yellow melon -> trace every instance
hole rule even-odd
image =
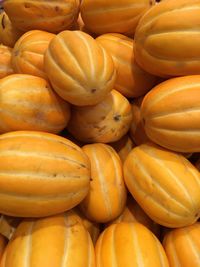
[[[70,133],[77,139],[84,142],[89,143],[101,142],[102,143],[108,143],[117,141],[123,137],[127,133],[129,129],[131,124],[132,116],[131,106],[128,100],[122,94],[115,90],[113,90],[104,98],[105,99],[96,105],[81,107],[76,106],[72,106],[71,117],[67,127]]]
[[[21,36],[15,44],[12,53],[12,65],[15,72],[16,73],[30,74],[44,78],[47,78],[46,74],[44,71],[44,54],[46,51],[50,42],[55,36],[54,34],[48,32],[36,30],[32,30],[27,32]]]
[[[143,144],[134,148],[129,154],[124,164],[124,176],[125,182],[131,194],[142,208],[152,220],[164,226],[175,228],[186,226],[194,223],[200,218],[200,173],[185,157],[180,154],[169,151],[154,144],[148,143],[150,144]]]
[[[44,131],[46,132],[57,133],[64,129],[67,125],[70,117],[70,108],[69,104],[59,97],[52,89],[49,83],[42,78],[25,74],[12,74],[0,80],[0,122],[0,133],[3,133],[12,131],[23,130]]]
[[[162,77],[169,77],[189,75],[200,73],[200,63],[199,59],[200,49],[200,18],[199,14],[200,4],[199,0],[180,0],[176,1],[172,0],[166,0],[152,7],[141,19],[135,33],[135,55],[137,63],[145,70],[150,73]]]
[[[103,231],[98,239],[95,247],[95,251],[97,267],[135,267],[170,267],[164,250],[160,242],[148,228],[139,223],[129,223],[121,222],[110,226]]]
[[[138,23],[140,19],[143,15],[155,2],[154,0],[111,0],[107,1],[103,0],[84,0],[81,4],[81,14],[84,22],[87,28],[91,31],[98,34],[115,32],[118,33],[129,33],[133,34]]]
[[[190,75],[192,76],[187,76],[170,79],[156,86],[148,93],[145,96],[142,103],[141,112],[142,119],[147,136],[154,142],[168,149],[180,152],[200,152],[200,75]]]
[[[3,6],[11,21],[17,28],[24,31],[35,30],[42,30],[57,33],[63,30],[68,29],[71,27],[78,16],[79,6],[80,3],[79,0],[7,0],[3,2]]]
[[[106,144],[97,143],[93,144],[82,146],[83,151],[88,157],[90,161],[91,169],[90,190],[88,194],[85,198],[80,204],[81,209],[83,212],[90,220],[102,223],[104,223],[114,219],[120,215],[124,208],[126,203],[126,190],[123,178],[122,165],[119,157],[113,148]]]
[[[9,266],[22,267],[26,263],[27,266],[47,267],[47,266],[58,267],[64,266],[73,267],[95,267],[95,260],[94,247],[92,241],[88,232],[82,224],[79,217],[72,210],[66,213],[44,218],[24,220],[20,223],[8,245],[3,256],[0,266],[3,267],[11,267]]]
[[[44,57],[45,70],[50,81],[55,91],[64,99],[72,104],[79,106],[95,105],[103,100],[113,88],[116,77],[116,70],[112,58],[90,35],[80,31],[63,31],[58,34],[50,43]]]
[[[181,228],[172,230],[165,235],[163,243],[164,248],[169,261],[170,267],[178,267],[176,266],[185,267],[192,267],[190,266],[196,267],[200,266],[200,260],[199,256],[200,246],[200,242],[199,238],[200,234],[200,223],[198,222],[194,224],[193,225]]]
[[[48,133],[32,131],[17,131],[0,135],[0,213],[18,217],[39,217],[51,215],[68,210],[79,204],[86,196],[89,190],[90,166],[88,159],[83,150],[70,141],[60,136]]]
[[[133,97],[137,97],[141,96],[145,94],[154,86],[156,81],[156,77],[146,72],[138,66],[135,60],[135,56],[133,51],[134,49],[134,40],[125,36],[121,34],[111,33],[107,33],[109,34],[104,34],[100,36],[96,39],[98,43],[100,43],[111,55],[116,67],[117,71],[117,76],[116,81],[114,87],[117,90],[125,96],[130,98]]]

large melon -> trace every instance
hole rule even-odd
[[[55,91],[64,99],[72,104],[79,106],[95,105],[103,100],[113,88],[116,76],[116,70],[112,58],[107,51],[100,46],[90,35],[80,31],[65,31],[61,32],[53,38],[49,45],[44,58],[45,70],[50,81]]]
[[[137,63],[145,70],[150,73],[162,77],[169,77],[196,74],[200,74],[200,63],[199,59],[200,51],[200,0],[180,0],[176,1],[172,0],[166,0],[154,6],[144,15],[140,21],[135,34],[135,54]]]
[[[90,220],[98,222],[103,223],[110,221],[114,219],[120,215],[124,208],[126,203],[126,190],[123,178],[122,164],[118,155],[113,148],[106,144],[97,143],[83,146],[82,148],[85,153],[88,157],[90,161],[91,167],[91,175],[90,190],[88,194],[84,200],[80,204],[81,209],[84,213]]]
[[[81,15],[86,27],[91,31],[98,34],[115,32],[116,33],[129,33],[133,34],[140,19],[143,15],[152,5],[156,1],[152,0],[108,0],[110,1],[102,0],[83,0],[81,4]]]
[[[70,117],[70,108],[69,104],[59,97],[53,90],[48,82],[42,78],[31,75],[23,74],[12,74],[0,80],[0,133],[10,132],[11,131],[24,130],[43,131],[53,133],[58,133],[66,127]]]
[[[158,85],[145,96],[142,103],[141,114],[147,136],[154,142],[169,149],[180,152],[200,152],[200,75],[188,76],[170,79]]]
[[[135,56],[133,51],[135,46],[133,39],[127,37],[121,34],[111,33],[107,33],[109,34],[104,34],[100,36],[96,39],[98,43],[102,45],[111,55],[116,67],[117,71],[117,76],[116,81],[114,86],[116,90],[117,90],[125,96],[130,98],[133,97],[137,97],[141,96],[145,94],[154,86],[156,81],[156,77],[146,72],[138,66],[135,60]]]
[[[44,54],[46,51],[50,42],[55,36],[54,34],[48,32],[36,30],[32,30],[27,32],[21,36],[15,44],[12,53],[12,65],[15,72],[16,73],[30,74],[44,78],[48,78],[45,72],[44,71]]]
[[[68,125],[68,129],[71,134],[78,140],[88,143],[98,143],[96,142],[106,143],[118,141],[120,139],[127,133],[129,129],[131,124],[132,116],[131,106],[127,98],[125,98],[122,94],[115,90],[112,90],[101,102],[96,105],[83,107],[73,106],[72,107],[71,117]]]
[[[5,0],[3,3],[4,10],[5,10],[14,26],[21,30],[25,31],[34,30],[42,30],[55,33],[59,32],[63,30],[68,29],[71,27],[78,16],[79,6],[80,3],[79,0]]]
[[[193,224],[199,219],[200,215],[200,173],[185,157],[180,154],[172,152],[153,144],[148,143],[135,147],[129,154],[124,164],[124,176],[125,182],[130,192],[138,203],[151,219],[160,224],[167,227],[177,228]]]
[[[140,223],[128,223],[123,222],[114,224],[105,229],[101,234],[96,244],[95,249],[97,267],[161,267],[169,267],[168,261],[164,250],[159,240],[155,237],[153,233]]]
[[[9,243],[6,249],[0,266],[3,267],[20,267],[24,266],[31,267],[35,266],[40,267],[76,267],[95,267],[94,247],[92,241],[88,232],[83,225],[78,215],[72,211],[69,211],[65,213],[45,218],[25,220],[21,222]]]
[[[170,264],[170,267],[178,267],[176,266],[185,267],[196,267],[200,266],[200,259],[199,255],[200,249],[200,242],[199,238],[200,234],[200,223],[198,222],[190,226],[185,227],[178,229],[174,229],[167,233],[164,238],[163,245]]]
[[[48,133],[28,131],[18,131],[0,135],[0,213],[14,216],[27,217],[40,217],[54,214],[68,210],[79,204],[83,200],[87,194],[89,189],[90,169],[88,158],[80,148],[70,141],[62,137]]]

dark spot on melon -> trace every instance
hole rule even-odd
[[[150,6],[155,5],[156,2],[160,2],[161,1],[153,0],[149,0],[149,2]]]
[[[98,89],[91,89],[91,93],[95,93],[97,90]]]
[[[86,168],[86,165],[85,165],[81,163],[79,164],[82,168]]]
[[[121,117],[121,115],[116,115],[113,117],[115,121],[120,121]]]
[[[31,7],[30,4],[26,3],[24,5],[25,8],[30,8]]]
[[[55,6],[55,11],[58,12],[59,12],[60,9],[59,6]]]

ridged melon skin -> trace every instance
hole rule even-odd
[[[140,19],[144,14],[155,2],[154,0],[122,0],[124,1],[116,0],[108,0],[110,1],[102,0],[83,0],[80,9],[82,18],[87,29],[97,34],[110,33],[114,32],[117,33],[125,33],[133,35],[135,31],[137,25]]]
[[[42,30],[50,32],[55,33],[68,29],[70,29],[73,24],[76,20],[78,16],[79,8],[79,4],[80,4],[79,0],[19,0],[5,0],[3,3],[3,7],[10,19],[13,24],[18,29],[23,31],[36,30]]]
[[[164,250],[159,240],[155,237],[153,233],[140,223],[131,223],[119,222],[121,223],[114,224],[105,229],[101,234],[96,244],[95,249],[96,261],[97,267],[134,267],[151,267],[169,267],[168,261]]]
[[[107,51],[100,46],[90,35],[81,31],[71,31],[67,30],[59,33],[52,39],[44,56],[44,61],[45,71],[55,91],[64,99],[73,105],[82,106],[91,106],[100,103],[109,93],[113,89],[116,77],[116,70],[112,58]]]
[[[126,185],[134,198],[151,219],[161,225],[172,228],[183,227],[195,223],[200,216],[200,173],[185,157],[180,154],[169,151],[154,144],[149,143],[138,146],[131,151],[124,164],[124,177]]]
[[[200,223],[198,222],[190,226],[185,227],[178,229],[174,229],[167,233],[164,238],[163,245],[170,264],[170,267],[175,267],[179,266],[184,267],[196,266],[200,266],[200,261],[199,257],[200,245],[199,237],[200,233]]]
[[[146,72],[138,66],[135,60],[135,56],[133,52],[135,43],[133,39],[121,34],[112,33],[108,33],[99,36],[96,41],[104,47],[112,57],[114,63],[117,70],[117,76],[116,81],[114,86],[116,90],[117,90],[122,94],[128,98],[138,97],[143,95],[147,93],[156,83],[156,77]]]
[[[61,214],[44,218],[36,219],[23,220],[14,234],[7,247],[0,265],[2,267],[21,267],[25,265],[28,267],[34,266],[41,267],[47,266],[60,267],[95,267],[94,248],[90,235],[81,222],[79,216],[72,210],[62,214]]]
[[[22,130],[39,131],[54,133],[59,133],[66,127],[70,118],[70,105],[56,94],[50,85],[45,79],[31,75],[25,74],[13,74],[0,79],[0,86],[0,133]]]
[[[141,114],[147,136],[154,142],[168,149],[180,152],[200,152],[200,75],[190,75],[192,76],[187,76],[170,79],[161,83],[155,87],[148,93],[146,95],[143,100],[141,110]]]
[[[108,226],[112,224],[123,222],[134,223],[136,222],[141,224],[145,226],[146,227],[157,236],[159,237],[160,233],[160,225],[159,225],[152,221],[149,217],[142,209],[130,194],[129,194],[127,198],[127,201],[126,206],[122,213],[121,213],[119,217],[118,217],[114,220],[108,223],[106,226]]]
[[[157,76],[164,77],[169,77],[189,75],[200,73],[200,61],[199,63],[200,43],[200,18],[199,14],[200,10],[200,2],[197,0],[181,0],[177,1],[171,0],[166,0],[152,7],[141,19],[135,33],[135,54],[137,63],[146,71]]]
[[[132,116],[131,105],[128,100],[122,94],[117,91],[113,89],[101,102],[96,105],[80,107],[76,106],[72,106],[70,120],[67,127],[69,131],[76,139],[86,143],[111,143],[117,141],[123,137],[128,131],[132,120]]]
[[[84,152],[88,157],[90,161],[91,169],[91,175],[90,190],[88,194],[85,198],[80,204],[82,210],[86,217],[93,221],[103,223],[110,221],[114,219],[120,215],[124,208],[126,203],[126,199],[127,193],[124,182],[123,177],[122,164],[120,159],[117,153],[113,148],[106,144],[96,143],[83,146],[82,148]]]
[[[19,217],[39,217],[48,216],[68,210],[79,204],[87,194],[89,189],[90,169],[90,165],[87,157],[79,147],[70,141],[62,137],[52,134],[42,132],[26,131],[18,131],[4,134],[0,136],[0,197],[0,212],[4,214]]]
[[[44,31],[37,30],[33,30],[27,32],[21,36],[15,44],[12,53],[12,65],[15,72],[16,73],[21,73],[34,75],[40,77],[47,79],[47,75],[44,71],[44,54],[46,51],[50,42],[55,36],[54,34]]]

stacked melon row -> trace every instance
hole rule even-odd
[[[200,232],[200,155],[200,72],[199,49],[200,0],[165,0],[158,2],[146,0],[109,0],[56,0],[52,1],[34,0],[4,0],[3,5],[4,11],[0,16],[0,131],[0,232],[0,267],[150,267],[177,267],[200,266],[200,244],[198,236]]]

